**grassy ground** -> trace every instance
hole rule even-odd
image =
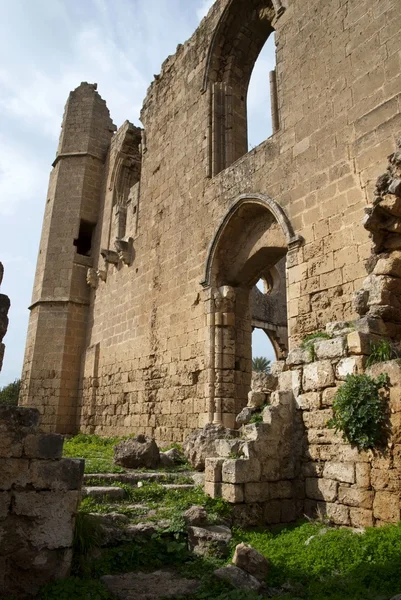
[[[122,485],[127,489],[127,499],[120,504],[96,503],[90,498],[82,502],[75,543],[74,577],[43,588],[37,600],[113,600],[99,579],[105,574],[154,569],[164,566],[174,566],[183,576],[200,579],[200,588],[196,594],[181,600],[261,600],[261,596],[251,592],[237,591],[216,580],[213,574],[215,569],[230,562],[236,544],[242,541],[247,542],[269,559],[271,567],[266,583],[270,588],[281,589],[281,598],[288,600],[388,600],[401,591],[401,525],[367,529],[364,533],[355,533],[346,529],[331,528],[318,523],[300,523],[291,527],[257,531],[234,530],[231,556],[225,562],[214,557],[198,558],[187,552],[185,529],[181,516],[184,510],[195,503],[206,506],[212,522],[220,517],[226,518],[230,509],[225,502],[206,497],[200,487],[190,490],[167,490],[159,484],[145,482],[141,489]],[[171,524],[166,531],[161,531],[148,540],[140,540],[105,549],[96,553],[96,558],[89,559],[91,547],[96,545],[96,532],[86,517],[88,512],[125,512],[133,522],[143,519],[136,510],[128,507],[140,503],[155,512],[152,518],[169,518]],[[117,440],[103,440],[94,436],[78,436],[66,443],[66,455],[89,458],[92,462],[89,470],[110,471],[112,456],[112,446]]]

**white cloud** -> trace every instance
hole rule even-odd
[[[199,20],[202,20],[207,14],[213,4],[214,4],[215,0],[203,0],[202,4],[201,5],[197,10],[197,15]]]
[[[11,215],[16,214],[21,210],[21,206],[24,201],[37,195],[45,197],[48,177],[44,170],[45,165],[39,161],[31,154],[22,147],[11,142],[10,140],[0,135],[0,215]]]

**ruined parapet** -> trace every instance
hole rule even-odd
[[[296,348],[289,353],[285,369],[278,376],[278,389],[270,394],[269,405],[263,409],[260,422],[243,425],[241,440],[234,449],[227,443],[221,445],[221,458],[206,459],[205,484],[206,492],[213,496],[221,496],[233,504],[235,516],[242,525],[286,523],[305,514],[315,517],[318,511],[336,525],[363,527],[399,522],[401,515],[399,483],[401,475],[400,452],[401,420],[401,366],[398,360],[383,362],[366,369],[367,359],[378,337],[356,329],[361,323],[355,325],[348,323],[329,323],[326,329],[328,339],[316,338],[305,348]],[[389,378],[389,386],[386,398],[388,405],[388,434],[387,445],[379,450],[360,451],[343,439],[341,434],[328,427],[328,421],[333,415],[332,405],[337,391],[348,375],[366,373],[374,377],[386,372]]]
[[[7,331],[9,321],[7,317],[10,306],[10,302],[9,297],[3,294],[0,294],[0,372],[2,367],[5,349],[5,346],[2,341]],[[0,287],[2,282],[4,270],[2,263],[0,261]]]
[[[19,407],[3,406],[0,410],[0,594],[21,598],[34,596],[41,586],[51,581],[68,576],[71,566],[74,523],[80,496],[84,462],[80,460],[62,459],[63,436],[56,434],[43,434],[39,428],[39,414],[38,410]]]
[[[354,304],[358,313],[365,318],[366,324],[372,332],[384,334],[393,339],[400,340],[401,336],[401,138],[399,138],[397,151],[390,156],[388,168],[385,174],[378,178],[375,195],[372,206],[365,209],[364,227],[370,232],[372,241],[372,256],[367,266],[370,274],[365,280],[362,289],[356,294]]]

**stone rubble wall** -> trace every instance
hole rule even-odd
[[[228,458],[229,451],[219,459],[206,459],[206,492],[213,496],[221,496],[235,505],[235,512],[240,520],[248,524],[288,522],[305,514],[315,517],[318,511],[336,524],[358,527],[395,523],[400,520],[401,458],[401,363],[397,360],[377,364],[365,370],[366,360],[371,351],[371,343],[379,339],[374,335],[366,334],[344,324],[335,323],[327,326],[331,339],[317,339],[313,344],[313,350],[300,348],[291,351],[286,362],[286,369],[278,376],[278,390],[272,393],[269,406],[263,412],[263,423],[243,426],[243,458]],[[332,416],[332,406],[335,394],[348,374],[361,374],[365,371],[373,377],[386,372],[390,378],[390,389],[388,397],[390,413],[390,438],[384,452],[360,451],[342,439],[342,435],[327,427],[327,422]]]
[[[62,459],[63,438],[60,434],[42,433],[39,428],[39,414],[37,410],[3,405],[0,409],[0,595],[22,598],[34,595],[41,586],[53,580],[68,576],[71,567],[74,524],[79,501],[83,474],[84,460]]]
[[[6,334],[8,326],[8,313],[10,306],[10,301],[8,297],[4,294],[0,294],[0,370],[1,372],[4,356],[5,350],[5,346],[2,340]],[[0,287],[2,282],[4,270],[2,263],[0,261]]]

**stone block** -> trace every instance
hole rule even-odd
[[[49,549],[71,547],[73,535],[73,517],[77,510],[80,495],[78,491],[72,491],[60,492],[48,491],[40,492],[31,491],[27,492],[17,492],[14,497],[14,504],[12,508],[13,514],[34,519],[34,523],[29,534],[29,542],[34,546],[38,548],[45,547]]]
[[[225,483],[238,483],[257,482],[260,480],[261,472],[261,467],[260,463],[257,459],[253,458],[251,459],[233,459],[225,460],[222,467],[222,481]]]
[[[26,457],[32,458],[52,460],[56,459],[60,459],[62,455],[64,439],[62,435],[51,433],[45,434],[31,434],[26,437],[24,441],[24,453]]]
[[[252,503],[266,502],[270,499],[269,488],[270,484],[265,482],[260,482],[258,483],[246,483],[244,487],[244,499],[247,504]]]
[[[372,491],[340,486],[338,496],[339,502],[349,506],[358,508],[371,509],[373,504],[373,500],[374,492]]]
[[[308,349],[296,348],[289,352],[286,360],[286,364],[291,367],[306,364],[312,362],[312,353]]]
[[[289,523],[294,521],[297,517],[297,507],[295,501],[291,499],[282,499],[281,502],[281,506],[280,521],[283,523]]]
[[[328,420],[332,417],[332,409],[320,409],[322,410],[308,411],[302,413],[302,418],[305,425],[308,429],[310,428],[321,429],[326,428]]]
[[[221,494],[222,498],[233,504],[240,503],[244,502],[244,489],[243,485],[239,484],[223,483],[221,486]]]
[[[17,406],[4,405],[0,407],[0,432],[9,431],[18,431],[26,435],[30,432],[35,432],[39,424],[40,416],[39,411],[34,408],[21,407]]]
[[[350,354],[363,355],[369,355],[371,351],[371,344],[374,337],[367,334],[358,331],[354,331],[348,334],[347,339],[348,349]]]
[[[328,407],[332,406],[335,398],[335,396],[338,390],[338,387],[329,387],[325,389],[324,389],[321,396],[321,403],[322,407]]]
[[[371,510],[359,508],[350,508],[350,519],[352,527],[372,527],[374,524],[373,514]]]
[[[17,458],[22,456],[23,448],[23,436],[21,436],[19,432],[11,431],[0,432],[0,457],[5,458]]]
[[[394,523],[400,521],[400,499],[398,493],[392,493],[384,491],[377,491],[373,503],[373,515],[375,518],[385,522]]]
[[[332,339],[315,342],[314,347],[317,359],[319,360],[339,358],[345,356],[346,352],[346,341],[344,337],[337,337]]]
[[[332,522],[337,525],[349,525],[350,523],[349,508],[341,504],[335,503],[327,503],[325,509],[327,516],[330,520]]]
[[[217,498],[222,497],[222,484],[219,482],[205,481],[204,488],[205,494],[209,495],[212,498]]]
[[[304,391],[311,391],[323,389],[323,388],[333,386],[335,383],[334,371],[331,363],[328,359],[323,361],[317,361],[305,366],[303,372],[303,387]]]
[[[248,407],[259,408],[266,402],[266,395],[264,392],[258,391],[250,391],[248,394]]]
[[[365,356],[351,356],[340,360],[336,367],[336,375],[337,379],[341,380],[345,380],[346,376],[352,374],[360,374],[364,372],[364,368],[366,360]]]
[[[58,461],[36,460],[32,460],[30,468],[30,480],[35,489],[50,490],[75,490],[81,488],[84,470],[84,460],[67,458]]]
[[[278,500],[271,500],[265,503],[264,510],[264,519],[267,525],[277,524],[281,522],[281,513],[282,501]]]
[[[310,392],[301,394],[295,398],[296,405],[298,409],[305,410],[312,410],[320,408],[321,396],[321,392]]]
[[[371,485],[374,490],[383,490],[387,488],[389,484],[389,474],[387,469],[379,469],[373,468],[371,471],[371,475],[370,477],[371,481]]]
[[[268,485],[269,495],[269,499],[291,499],[293,494],[292,489],[292,485],[291,481],[287,481],[283,480],[283,481],[274,482],[270,482],[266,485]]]
[[[334,480],[315,478],[307,478],[305,482],[305,489],[307,498],[315,500],[323,500],[327,502],[333,502],[336,500],[337,496],[338,483]]]
[[[355,467],[354,463],[327,462],[324,467],[323,473],[323,477],[329,479],[333,479],[340,482],[351,483],[355,483]]]
[[[5,518],[8,514],[10,509],[11,501],[11,493],[9,492],[0,492],[0,519],[1,519]]]
[[[302,376],[302,372],[300,368],[292,371],[284,371],[279,375],[278,382],[278,390],[282,392],[288,392],[296,396],[302,393],[302,384],[301,380]]]
[[[27,459],[13,458],[0,458],[0,490],[9,490],[12,488],[24,487],[28,483],[30,478],[29,471],[29,462]]]
[[[205,458],[205,481],[214,482],[222,482],[222,466],[225,459],[217,458]]]
[[[363,488],[368,489],[371,485],[371,477],[370,479],[371,468],[369,463],[356,463],[355,468],[356,484],[358,488]]]

